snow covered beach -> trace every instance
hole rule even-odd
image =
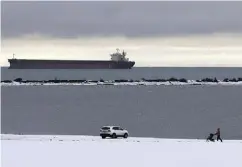
[[[2,167],[40,167],[55,166],[62,167],[70,166],[95,167],[99,166],[114,167],[135,167],[133,166],[141,167],[158,167],[162,166],[169,167],[202,167],[206,166],[235,167],[240,167],[242,163],[241,155],[242,153],[242,140],[226,140],[222,143],[218,142],[206,142],[205,140],[173,139],[145,138],[141,138],[131,137],[127,139],[102,139],[98,136],[70,136],[34,135],[19,135],[1,134],[2,157]]]

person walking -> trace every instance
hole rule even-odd
[[[213,134],[217,136],[217,142],[219,139],[222,143],[224,141],[221,139],[220,128],[217,128],[217,130],[215,134]]]

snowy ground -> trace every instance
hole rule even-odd
[[[202,140],[172,139],[139,138],[131,137],[127,139],[106,139],[104,140],[97,136],[76,136],[24,135],[10,135],[2,134],[1,138],[2,154],[1,152],[2,163],[2,167],[84,167],[95,167],[99,166],[104,167],[182,167],[210,167],[214,166],[223,167],[241,167],[242,161],[241,157],[242,153],[242,140],[226,140],[222,143],[218,142],[213,143]]]

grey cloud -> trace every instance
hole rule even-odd
[[[83,2],[79,1],[67,2],[62,1],[58,2],[54,1],[53,2],[43,1],[35,2],[31,1],[21,2],[8,2],[2,2],[2,37],[10,37],[27,34],[36,33],[61,37],[69,37],[95,35],[114,35],[137,36],[151,36],[166,35],[210,33],[219,32],[242,32],[242,2],[197,2],[193,1],[187,2],[116,2]]]

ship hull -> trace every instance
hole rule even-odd
[[[19,59],[10,59],[8,60],[10,64],[9,69],[130,69],[134,66],[135,62],[133,61],[104,61],[86,60],[82,60],[78,61],[74,60],[37,60]]]

